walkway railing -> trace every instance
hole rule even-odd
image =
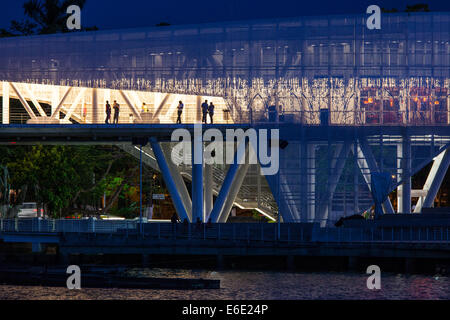
[[[119,230],[135,230],[137,225],[137,221],[133,220],[107,221],[94,219],[68,220],[59,220],[35,218],[36,219],[0,219],[0,231],[5,232],[56,233],[113,233]]]
[[[450,244],[450,226],[432,227],[421,226],[417,227],[394,227],[336,228],[332,227],[322,228],[316,223],[285,223],[281,224],[271,223],[237,223],[215,224],[182,224],[160,223],[144,223],[142,227],[142,235],[140,230],[138,221],[134,220],[112,221],[105,221],[92,219],[74,220],[15,219],[17,220],[0,220],[0,232],[17,233],[70,233],[115,234],[129,236],[142,236],[146,238],[160,239],[201,240],[220,241],[273,243],[273,242],[294,243],[310,242],[333,243],[395,242],[410,243],[443,243]]]
[[[324,110],[302,111],[290,110],[280,114],[271,115],[264,111],[254,111],[248,122],[257,124],[266,123],[301,123],[306,125],[355,126],[396,126],[400,125],[405,126],[446,126],[450,124],[450,118],[448,110],[442,111],[402,111],[398,110],[392,111],[368,110],[330,110],[326,109]]]

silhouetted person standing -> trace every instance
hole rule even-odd
[[[107,102],[106,100],[106,117],[105,124],[109,124],[111,119],[111,111],[112,111],[111,107],[108,100]]]
[[[211,124],[213,124],[214,110],[215,107],[212,102],[211,102],[208,108],[209,116],[210,116]]]
[[[209,109],[208,102],[206,99],[205,101],[202,105],[201,107],[202,111],[203,119],[202,117],[202,122],[206,124],[207,123],[208,107]]]
[[[120,105],[116,102],[118,101],[114,101],[114,106],[113,104],[114,112],[114,118],[113,122],[114,124],[118,124],[119,122],[120,109]]]
[[[172,233],[175,233],[177,230],[177,225],[179,221],[179,219],[177,213],[174,213],[171,218],[172,228]]]
[[[171,223],[175,224],[179,222],[178,215],[175,213],[174,213],[171,218]]]
[[[177,108],[178,112],[177,124],[181,124],[182,123],[181,118],[183,112],[184,106],[185,105],[181,102],[183,101],[179,101],[179,104]]]

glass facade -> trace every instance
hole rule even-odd
[[[281,121],[315,124],[320,123],[320,109],[329,109],[329,124],[377,125],[403,124],[408,125],[449,124],[450,38],[450,13],[382,14],[381,30],[369,30],[366,26],[366,15],[309,17],[274,20],[224,23],[65,34],[4,39],[0,40],[0,80],[58,85],[132,90],[223,97],[231,110],[234,122],[269,121],[269,108],[273,107],[282,116]]]

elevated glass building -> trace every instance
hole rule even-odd
[[[201,123],[201,105],[204,100],[213,101],[216,106],[216,123],[264,128],[279,128],[281,133],[280,172],[274,176],[260,176],[257,164],[244,167],[239,173],[244,179],[233,178],[233,189],[239,190],[236,195],[228,194],[229,203],[222,206],[215,222],[227,220],[232,205],[255,209],[273,218],[278,211],[285,222],[308,221],[330,223],[342,216],[365,211],[373,205],[371,193],[371,173],[388,171],[393,178],[391,197],[383,204],[385,213],[420,213],[423,207],[432,206],[449,164],[450,122],[450,13],[400,13],[382,14],[381,30],[368,30],[365,15],[305,17],[264,21],[252,21],[64,34],[0,39],[0,79],[2,83],[2,130],[15,123],[103,124],[105,101],[118,101],[123,107],[119,122],[131,124],[170,124],[175,122],[178,100],[185,103],[183,124]],[[211,169],[204,165],[203,173],[197,177],[213,188],[200,189],[201,182],[189,194],[178,175],[196,181],[191,166],[169,167],[164,178],[178,182],[171,195],[179,199],[178,212],[181,217],[208,219],[216,196],[220,198],[221,187],[229,171],[227,166],[214,165]],[[411,189],[411,177],[431,161],[433,165],[426,183],[421,190]],[[159,168],[164,150],[172,146],[166,141],[160,141],[163,146],[159,153],[146,146],[146,162]],[[9,109],[9,98],[20,99],[26,113],[20,118]],[[199,205],[192,202],[198,192],[204,193]],[[127,151],[134,153],[136,148],[123,144]]]

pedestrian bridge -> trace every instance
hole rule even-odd
[[[233,205],[254,209],[274,220],[278,212],[284,222],[317,221],[327,226],[343,216],[369,211],[373,203],[371,192],[371,174],[378,172],[389,173],[392,178],[391,195],[383,205],[384,213],[420,213],[423,207],[432,207],[450,163],[450,22],[449,13],[396,13],[383,15],[383,29],[367,30],[364,15],[305,17],[264,21],[250,21],[200,25],[161,27],[11,38],[0,40],[0,87],[2,99],[0,141],[10,144],[31,143],[114,143],[163,173],[179,216],[183,219],[207,221],[214,210],[213,222],[226,222]],[[280,131],[280,171],[274,176],[261,176],[260,164],[231,166],[209,165],[175,166],[169,159],[172,146],[167,140],[175,128],[191,128],[202,121],[201,105],[205,99],[215,104],[214,128],[264,128]],[[117,100],[121,107],[118,126],[105,125],[105,103]],[[413,176],[432,163],[426,182],[416,189],[411,188]],[[176,108],[179,100],[184,101],[183,126],[175,127]],[[132,145],[133,138],[147,138],[151,145]],[[192,193],[188,192],[183,179],[192,180]]]

